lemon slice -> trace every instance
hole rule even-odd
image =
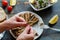
[[[56,16],[53,16],[49,22],[51,24],[55,24],[58,20],[58,15],[54,15]]]
[[[35,4],[35,0],[29,0],[29,2],[33,4],[34,2]]]
[[[10,0],[10,4],[11,6],[15,6],[16,4],[16,0]]]

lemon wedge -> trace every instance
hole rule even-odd
[[[49,22],[51,24],[55,24],[58,20],[58,15],[54,15],[56,16],[53,16]]]
[[[16,0],[10,0],[10,6],[15,6],[16,4]]]
[[[33,4],[34,2],[35,4],[35,0],[29,0],[29,2]]]

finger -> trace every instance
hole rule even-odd
[[[27,23],[25,22],[15,22],[14,24],[17,26],[27,26]]]
[[[23,33],[24,33],[28,34],[30,30],[30,26],[28,25],[25,29]]]
[[[31,26],[30,33],[30,34],[34,34],[32,27]]]
[[[19,22],[25,22],[24,18],[17,16],[16,15],[16,20]]]
[[[32,34],[27,34],[26,36],[29,38],[34,39],[34,35]]]
[[[32,27],[30,27],[30,33],[27,35],[34,37],[34,33]]]

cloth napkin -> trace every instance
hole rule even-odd
[[[3,35],[4,37],[5,31],[1,33],[0,34],[0,39],[2,39]]]

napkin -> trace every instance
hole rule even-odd
[[[3,35],[4,37],[5,31],[1,33],[0,34],[0,39],[2,39]]]

